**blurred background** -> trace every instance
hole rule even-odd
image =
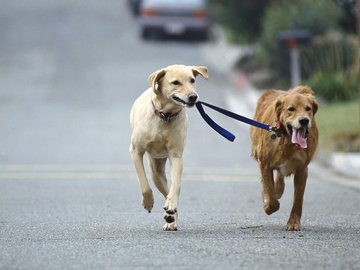
[[[359,60],[358,10],[356,0],[281,1],[277,0],[128,0],[124,1],[66,0],[59,1],[35,0],[30,1],[1,1],[0,20],[0,139],[1,143],[0,162],[3,170],[21,170],[30,166],[38,168],[69,168],[73,165],[99,170],[132,170],[128,149],[130,134],[128,117],[132,102],[148,87],[147,76],[154,71],[170,64],[206,65],[209,69],[209,82],[198,79],[198,91],[202,100],[232,109],[251,117],[254,110],[254,102],[245,91],[258,93],[267,88],[289,89],[291,82],[290,55],[291,43],[280,42],[279,33],[286,31],[308,31],[307,42],[299,42],[301,83],[311,85],[322,104],[318,116],[322,148],[332,151],[360,152]],[[239,170],[246,168],[252,172],[256,170],[256,164],[251,160],[248,128],[220,116],[213,117],[239,135],[235,147],[208,128],[195,110],[189,110],[190,122],[187,147],[185,153],[190,168],[206,167]],[[241,73],[249,84],[240,91],[236,80]]]
[[[29,172],[55,172],[51,177],[68,177],[61,172],[89,172],[91,177],[117,177],[122,173],[134,173],[129,153],[130,134],[129,113],[134,100],[149,87],[148,76],[154,71],[171,64],[204,65],[209,67],[211,82],[206,82],[202,78],[197,79],[198,93],[205,99],[224,107],[226,98],[233,90],[227,74],[218,69],[212,50],[215,43],[211,41],[212,24],[208,3],[204,1],[151,1],[137,2],[110,0],[102,1],[65,0],[60,1],[37,0],[33,1],[3,1],[0,13],[0,102],[0,139],[1,143],[0,160],[3,178],[27,177]],[[251,164],[248,136],[244,127],[237,134],[244,133],[238,149],[245,160],[243,164],[233,159],[235,152],[232,144],[226,142],[208,127],[195,110],[189,110],[190,122],[186,155],[188,167],[240,168],[245,164]],[[222,122],[239,129],[232,121],[222,118]],[[141,19],[140,12],[146,14]],[[70,173],[69,178],[77,176]],[[139,10],[139,3],[144,9]]]
[[[285,44],[279,41],[279,36],[283,33],[307,31],[309,35],[307,42],[298,41],[300,56],[301,83],[311,86],[320,100],[322,105],[318,115],[322,146],[340,151],[360,152],[360,107],[359,96],[360,60],[359,52],[360,48],[360,26],[359,11],[360,1],[354,0],[322,0],[316,1],[306,0],[292,1],[270,0],[262,0],[222,1],[210,0],[212,13],[216,21],[224,26],[227,38],[237,44],[250,44],[255,47],[253,51],[238,60],[236,67],[245,72],[250,79],[259,89],[268,88],[288,89],[290,82],[291,74],[289,47],[295,44]]]

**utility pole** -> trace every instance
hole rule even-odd
[[[298,44],[296,41],[297,40],[291,40],[293,41],[289,42],[290,52],[290,63],[291,83],[291,87],[295,87],[301,84],[301,69],[300,56],[300,52]]]

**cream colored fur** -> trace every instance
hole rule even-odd
[[[207,68],[198,66],[172,65],[154,72],[149,77],[149,82],[151,86],[134,102],[130,115],[130,120],[132,131],[130,150],[131,156],[134,163],[142,194],[142,205],[150,213],[154,203],[153,193],[146,176],[143,161],[144,154],[146,154],[148,161],[152,178],[156,187],[164,196],[166,200],[164,207],[165,213],[164,217],[166,221],[163,230],[177,230],[178,226],[178,204],[181,185],[181,181],[183,166],[183,161],[182,157],[186,139],[187,129],[187,115],[185,107],[192,107],[197,102],[198,98],[195,87],[195,77],[200,74],[206,79],[208,78]],[[171,169],[171,178],[172,182],[169,190],[165,170],[165,163],[169,158]],[[174,116],[168,121],[161,119],[160,113]]]

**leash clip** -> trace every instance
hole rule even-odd
[[[283,133],[282,133],[280,129],[281,127],[280,121],[278,119],[275,123],[275,126],[270,126],[269,124],[269,131],[273,133],[270,136],[270,138],[273,140],[277,140],[275,139],[280,138],[279,143],[279,145],[283,145],[285,142],[285,137]]]
[[[281,125],[279,121],[276,121],[275,124],[275,126],[270,126],[269,124],[269,131],[273,133],[270,136],[271,139],[274,140],[278,138],[282,137],[282,132],[281,134],[280,127]]]

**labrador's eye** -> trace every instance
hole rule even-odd
[[[294,107],[290,107],[289,106],[288,111],[292,112],[296,110]]]
[[[176,80],[171,83],[175,85],[180,85],[180,82],[177,80]]]
[[[310,106],[308,106],[304,109],[307,111],[311,111],[312,110]]]
[[[195,83],[195,79],[193,78],[191,78],[190,81],[192,84]]]

